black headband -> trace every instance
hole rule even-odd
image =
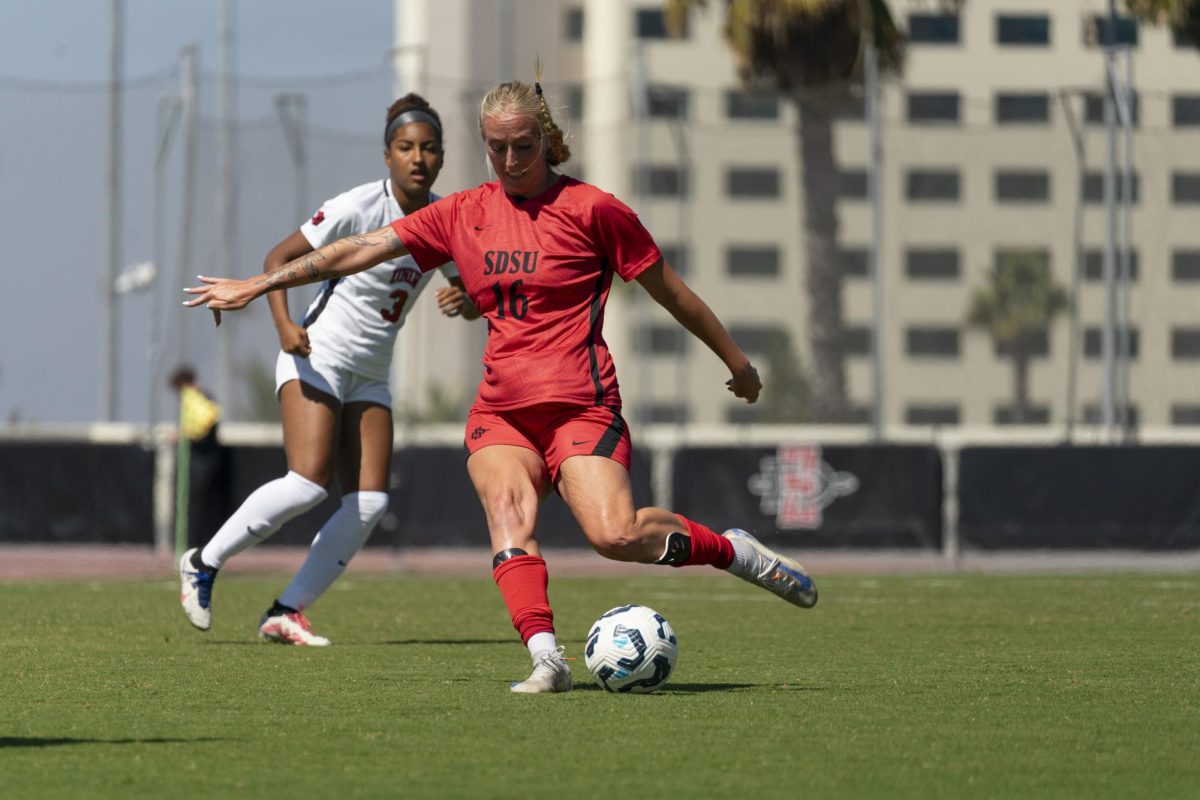
[[[416,122],[422,122],[430,125],[435,131],[440,142],[442,138],[442,130],[440,122],[428,111],[421,109],[410,109],[396,116],[387,126],[384,137],[385,147],[390,146],[390,141],[397,129],[405,125]]]

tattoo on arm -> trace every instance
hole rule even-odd
[[[361,249],[383,248],[385,253],[394,254],[408,252],[399,238],[389,226],[366,234],[355,234],[306,254],[301,257],[286,263],[262,276],[258,282],[268,291],[318,281],[331,274],[359,271],[368,265],[363,259],[356,259],[358,265],[346,261],[354,257],[343,242]],[[372,264],[385,260],[377,256],[370,256]],[[337,263],[336,267],[328,263],[332,257]]]

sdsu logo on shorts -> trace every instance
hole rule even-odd
[[[482,427],[481,427],[477,427],[470,433],[470,438],[473,440],[477,440],[481,438],[488,430]]]

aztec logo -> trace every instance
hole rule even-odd
[[[482,427],[477,427],[470,433],[470,438],[473,440],[477,440],[481,438],[487,431],[487,429]]]
[[[781,530],[812,529],[819,528],[823,520],[823,510],[838,498],[854,493],[860,486],[859,479],[850,473],[837,471],[822,459],[822,448],[818,445],[791,445],[778,447],[774,456],[763,457],[759,463],[760,472],[750,477],[748,484],[749,491],[760,498],[760,509],[764,514],[775,515],[777,528]]]
[[[311,225],[318,226],[324,221],[325,217],[323,210],[319,210],[311,219]]]

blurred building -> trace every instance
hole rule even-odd
[[[987,334],[965,324],[970,297],[1005,253],[1033,251],[1048,262],[1057,282],[1076,296],[1077,321],[1063,313],[1044,334],[1029,374],[1034,420],[1060,426],[1067,418],[1070,397],[1076,421],[1099,422],[1105,375],[1100,357],[1105,303],[1102,268],[1107,219],[1101,197],[1108,147],[1103,123],[1105,0],[1044,4],[1018,0],[971,0],[961,16],[946,16],[929,0],[893,0],[891,6],[910,40],[905,75],[885,82],[881,109],[883,142],[881,271],[885,424],[1002,425],[1013,419],[1013,366]],[[770,362],[782,371],[791,354],[807,368],[807,302],[795,109],[781,94],[743,91],[722,32],[724,3],[710,3],[680,39],[669,39],[659,3],[630,0],[396,0],[397,89],[422,91],[447,116],[447,163],[438,187],[446,192],[488,180],[474,120],[483,90],[506,77],[532,80],[535,55],[545,64],[543,83],[575,154],[564,170],[608,189],[634,206],[675,265],[760,363],[769,347],[787,344]],[[1195,49],[1162,30],[1120,18],[1114,35],[1131,48],[1135,125],[1130,287],[1118,299],[1128,321],[1129,363],[1117,378],[1127,382],[1131,419],[1150,426],[1200,424],[1200,58]],[[616,287],[605,332],[617,359],[628,416],[636,421],[750,422],[757,413],[725,393],[723,366],[635,287]],[[874,311],[868,274],[867,131],[861,107],[836,125],[849,397],[854,417],[865,420],[871,403],[870,334]],[[415,310],[397,362],[414,379],[398,390],[419,405],[433,383],[458,389],[476,382],[483,337],[466,326],[438,326],[438,346],[429,347],[432,303]],[[768,388],[787,391],[787,376],[764,370]]]

